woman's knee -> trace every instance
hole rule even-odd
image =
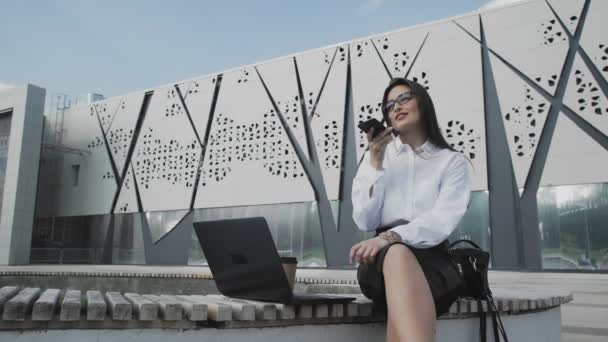
[[[415,256],[411,250],[406,245],[400,244],[392,244],[388,249],[385,256],[383,264],[383,269],[396,266],[402,268],[412,264],[412,262],[417,262]]]

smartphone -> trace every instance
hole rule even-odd
[[[358,126],[363,132],[368,133],[371,128],[375,128],[372,135],[372,139],[376,137],[379,134],[387,128],[380,122],[377,119],[373,118],[363,122],[359,122]]]

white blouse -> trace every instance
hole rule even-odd
[[[383,164],[383,170],[379,171],[371,166],[369,152],[365,153],[363,160],[353,181],[352,193],[353,209],[353,218],[360,230],[369,231],[401,219],[410,222],[390,229],[399,234],[406,244],[419,248],[430,248],[442,242],[451,234],[466,211],[470,196],[471,182],[467,159],[460,153],[437,147],[428,140],[414,151],[409,145],[403,144],[399,138],[395,138],[386,148]],[[374,190],[370,198],[370,189]]]

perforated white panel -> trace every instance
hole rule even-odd
[[[298,143],[300,148],[304,153],[307,158],[309,158],[309,154],[304,125],[303,121],[304,117],[301,104],[295,70],[294,58],[285,58],[268,63],[258,65],[257,68],[269,91],[276,104],[287,122]]]
[[[316,150],[321,167],[326,191],[329,200],[339,200],[340,178],[340,170],[342,159],[345,101],[346,91],[346,77],[347,65],[346,50],[343,46],[342,47],[305,54],[297,57],[298,68],[301,78],[307,106],[309,109],[311,129],[315,142]],[[327,74],[327,79],[321,93],[321,85]],[[314,113],[310,112],[318,100]],[[331,70],[327,73],[331,63]]]
[[[353,112],[356,118],[353,121],[356,138],[356,142],[357,160],[360,160],[368,146],[366,134],[357,127],[359,123],[374,118],[383,121],[381,107],[382,95],[390,80],[386,70],[383,65],[381,60],[370,40],[362,40],[350,44],[351,68],[352,82]]]
[[[497,58],[490,56],[491,65],[501,109],[501,113],[495,113],[502,116],[514,171],[517,182],[519,188],[523,188],[545,123],[550,106],[549,102],[514,73]]]
[[[483,13],[482,18],[488,46],[495,52],[550,93],[554,94],[569,46],[566,35],[548,6],[544,1],[534,1]]]
[[[327,73],[336,55],[336,62],[340,60],[337,54],[339,48],[331,48],[320,51],[317,51],[296,56],[306,106],[309,117],[313,115],[312,111],[315,104],[318,99],[324,81],[328,75]],[[345,62],[347,58],[343,57],[342,61]],[[344,52],[344,47],[342,47],[342,52]]]
[[[596,128],[608,136],[608,101],[590,72],[578,53],[577,52],[564,97],[564,103]]]
[[[388,34],[385,36],[373,39],[374,44],[380,53],[382,59],[391,73],[392,77],[404,77],[412,64],[417,53],[427,33],[427,29],[417,29],[415,30],[404,30]]]
[[[575,184],[597,183],[608,182],[608,152],[602,146],[598,144],[581,130],[568,118],[562,113],[560,113],[551,143],[541,180],[541,186]],[[577,167],[575,172],[573,172],[573,166]]]
[[[183,106],[178,93],[174,85],[155,90],[138,138],[133,157],[133,166],[135,170],[144,211],[186,209],[190,207],[197,167],[200,158],[201,148]]]
[[[204,161],[195,203],[195,207],[200,208],[308,201],[314,201],[314,193],[308,179],[290,142],[254,69],[247,68],[226,73],[223,77]]]
[[[549,0],[550,5],[557,14],[562,21],[567,27],[571,34],[575,33],[577,26],[580,20],[581,13],[585,0]]]
[[[114,211],[114,213],[129,213],[138,212],[138,207],[136,189],[135,181],[133,175],[132,169],[133,168],[129,167],[118,198]]]
[[[202,143],[203,142],[209,119],[210,112],[216,85],[217,77],[206,77],[182,83],[178,85],[179,88],[191,117],[192,121]]]
[[[580,42],[585,51],[595,64],[602,74],[604,78],[608,77],[608,38],[606,24],[606,19],[608,16],[608,1],[597,0],[593,0],[590,4],[584,26]]]
[[[485,124],[483,100],[483,86],[481,70],[481,54],[479,44],[453,22],[444,22],[431,27],[428,37],[412,70],[409,78],[418,82],[427,89],[434,103],[440,127],[448,143],[458,151],[462,152],[472,163],[473,190],[487,190],[487,173]]]
[[[479,15],[471,15],[456,19],[454,21],[477,39],[481,40],[480,29],[480,19]]]
[[[93,106],[98,116],[103,128],[103,132],[106,133],[112,122],[117,112],[122,105],[122,97],[115,97],[94,103]]]
[[[110,213],[113,198],[117,188],[116,182],[96,112],[93,106],[84,105],[76,107],[67,111],[64,115],[64,129],[62,139],[62,146],[72,149],[76,153],[64,153],[60,174],[60,182],[56,216],[67,216],[105,214]]]
[[[144,97],[144,93],[134,93],[120,99],[119,104],[113,119],[106,132],[106,136],[119,176],[123,174],[124,169],[128,152],[131,146],[136,125],[139,117]]]

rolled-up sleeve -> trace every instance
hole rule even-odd
[[[384,194],[384,184],[385,170],[377,170],[371,166],[369,159],[369,152],[366,152],[360,165],[356,175],[353,180],[352,191],[353,219],[359,229],[365,231],[369,231],[375,229],[380,225]],[[370,197],[370,189],[373,187],[372,195]]]
[[[432,209],[418,216],[407,224],[398,226],[391,229],[399,234],[405,243],[414,247],[421,248],[430,248],[444,241],[454,230],[465,213],[469,202],[471,189],[471,181],[468,167],[468,163],[465,157],[459,154],[456,158],[452,159],[449,166],[446,169],[442,180],[438,197]]]

